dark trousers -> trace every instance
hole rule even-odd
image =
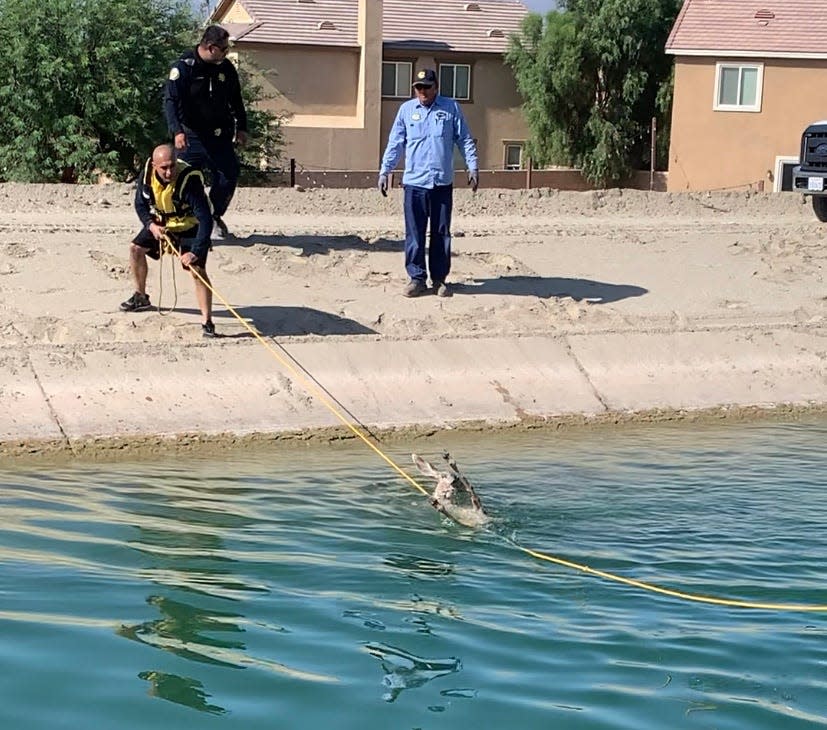
[[[404,189],[405,245],[405,266],[409,277],[414,280],[427,281],[426,256],[426,230],[430,229],[428,252],[428,268],[432,281],[444,282],[450,271],[451,243],[450,229],[452,209],[453,185],[437,186],[431,189],[406,185]]]
[[[211,179],[209,195],[214,216],[223,216],[227,209],[235,191],[240,173],[240,165],[236,155],[232,139],[227,136],[206,140],[188,129],[187,134],[187,149],[179,155],[180,159],[199,169],[209,171]]]

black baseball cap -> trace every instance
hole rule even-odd
[[[432,69],[424,69],[417,72],[412,86],[424,86],[429,87],[435,85],[437,82],[436,72]]]

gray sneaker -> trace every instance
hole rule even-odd
[[[453,295],[447,283],[443,281],[433,281],[433,290],[436,295],[440,297],[449,297]]]
[[[152,308],[149,297],[148,295],[135,292],[130,298],[120,304],[120,310],[126,312],[137,312],[146,311]]]
[[[423,294],[427,291],[427,287],[424,281],[411,279],[403,290],[403,296],[408,297],[417,297]]]

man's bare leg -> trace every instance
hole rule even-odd
[[[133,243],[130,246],[130,263],[135,285],[135,291],[141,294],[146,294],[146,284],[148,272],[146,249]]]
[[[192,266],[192,273],[195,286],[196,297],[202,317],[202,324],[205,324],[211,320],[212,297],[211,282],[204,268]],[[196,271],[200,275],[201,279],[196,275]]]

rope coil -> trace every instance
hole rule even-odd
[[[176,309],[178,298],[177,284],[175,272],[175,263],[174,258],[170,258],[170,267],[174,293],[172,305],[166,313],[162,309],[163,287],[163,255],[180,256],[180,252],[175,248],[172,237],[165,233],[162,237],[159,243],[159,289],[157,310],[161,316],[165,316]]]

